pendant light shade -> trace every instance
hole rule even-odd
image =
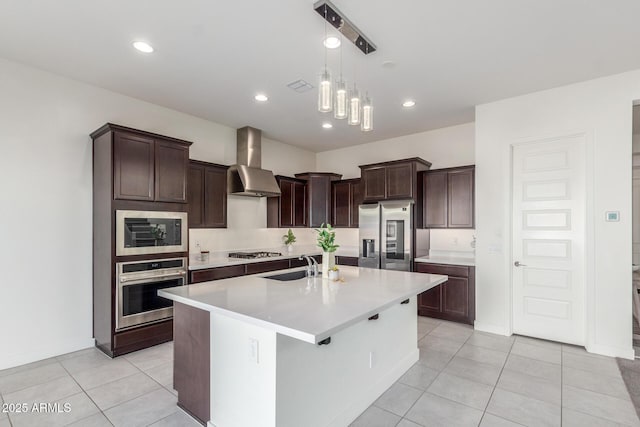
[[[362,104],[362,113],[361,126],[361,130],[365,132],[372,131],[373,129],[373,106],[370,97],[365,97]]]
[[[361,121],[361,101],[359,93],[355,86],[349,93],[348,108],[348,125],[359,125]]]
[[[325,68],[320,75],[319,83],[318,100],[318,111],[323,112],[332,112],[333,96],[332,89],[331,76],[329,70]]]
[[[334,114],[334,119],[346,119],[348,116],[348,96],[346,83],[342,80],[338,80],[335,85],[335,91]]]

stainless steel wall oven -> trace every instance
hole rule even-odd
[[[187,285],[187,257],[167,259],[116,263],[116,296],[117,302],[116,331],[173,318],[173,305],[171,301],[157,295],[158,289]]]

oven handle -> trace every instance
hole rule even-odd
[[[166,274],[155,276],[149,276],[142,278],[136,278],[120,277],[119,279],[120,283],[129,282],[135,283],[136,282],[147,282],[155,280],[163,280],[172,278],[176,276],[186,276],[186,271],[182,270],[175,273]]]

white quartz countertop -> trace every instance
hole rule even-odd
[[[297,268],[159,290],[160,296],[201,309],[218,313],[272,330],[278,333],[315,344],[329,337],[336,332],[442,283],[447,280],[448,276],[342,266],[340,270],[342,281],[335,282],[318,278],[305,278],[289,281],[281,281],[265,278],[272,275],[301,270]]]
[[[293,251],[289,252],[285,249],[280,248],[258,249],[253,249],[233,250],[222,253],[211,254],[208,261],[199,261],[190,256],[189,265],[188,270],[196,270],[253,263],[294,258],[297,258],[302,255],[321,255],[321,250],[317,247],[294,247]],[[248,259],[234,258],[228,258],[228,252],[263,252],[280,252],[282,256]],[[353,256],[358,257],[357,249],[353,249],[349,247],[340,248],[335,252],[336,256]]]
[[[415,257],[414,261],[419,263],[442,264],[450,265],[471,266],[475,266],[475,258],[471,257],[464,257],[446,256],[440,255],[438,256],[427,256],[416,258]]]

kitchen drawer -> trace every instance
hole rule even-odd
[[[289,261],[290,261],[289,267],[292,268],[307,266],[308,263],[307,263],[306,259],[291,258]]]
[[[336,265],[358,266],[358,257],[341,256],[337,256],[336,259]]]
[[[277,260],[261,262],[246,264],[246,274],[254,274],[273,271],[278,270],[289,269],[289,262],[288,258],[283,260]]]
[[[466,266],[440,264],[420,263],[416,262],[414,265],[416,266],[416,271],[421,273],[438,274],[443,275],[460,277],[467,278],[469,277],[469,271],[470,267]]]
[[[234,277],[241,276],[246,274],[245,266],[243,263],[242,265],[238,265],[208,269],[191,271],[190,278],[190,282],[191,284]]]
[[[173,321],[170,319],[162,322],[146,325],[121,332],[115,333],[113,337],[113,357],[139,350],[158,344],[173,340]]]

